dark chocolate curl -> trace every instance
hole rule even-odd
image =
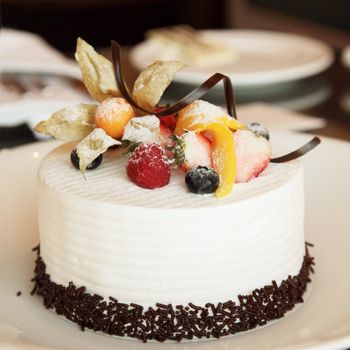
[[[137,105],[130,95],[127,87],[124,81],[121,68],[121,61],[120,57],[121,49],[120,45],[116,42],[112,40],[111,43],[111,50],[113,66],[116,80],[119,89],[124,98],[134,107],[148,114],[155,114],[160,117],[176,113],[196,100],[200,99],[202,97],[212,88],[223,79],[227,109],[229,115],[237,119],[235,107],[235,101],[232,83],[229,77],[220,73],[216,73],[195,89],[190,93],[168,108],[158,112],[150,111],[144,109]]]
[[[190,104],[204,96],[209,90],[222,80],[224,81],[225,96],[226,100],[228,114],[236,119],[237,119],[235,107],[235,103],[234,94],[233,90],[232,83],[229,77],[220,73],[215,73],[203,83],[173,105],[165,110],[157,113],[158,116],[163,116],[177,113],[179,111]]]
[[[290,161],[298,158],[304,155],[313,149],[318,145],[321,143],[321,139],[319,137],[315,136],[314,138],[304,145],[296,150],[293,151],[285,155],[271,159],[271,162],[276,163],[282,163]]]
[[[123,78],[121,67],[121,49],[120,45],[116,42],[112,40],[111,43],[111,48],[112,60],[115,76],[116,82],[120,91],[122,95],[128,102],[130,104],[134,107],[148,114],[154,114],[154,112],[152,111],[148,111],[142,108],[136,104],[132,98],[129,93],[129,89],[127,87]]]

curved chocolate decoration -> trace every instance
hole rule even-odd
[[[237,119],[233,87],[231,80],[228,76],[217,72],[187,95],[168,108],[159,112],[149,111],[142,108],[130,96],[128,87],[127,87],[123,78],[121,66],[121,47],[117,42],[112,40],[111,43],[111,50],[113,66],[116,80],[119,89],[125,99],[134,107],[148,114],[154,114],[160,117],[177,113],[179,111],[193,102],[204,96],[209,90],[222,80],[224,83],[225,97],[227,106],[227,110],[230,116]],[[299,149],[298,149],[285,155],[271,159],[271,162],[276,163],[284,163],[298,158],[306,154],[318,145],[321,141],[319,137],[315,137]]]
[[[220,73],[216,73],[213,75],[198,87],[173,105],[159,112],[149,111],[142,108],[133,100],[124,81],[122,73],[120,56],[121,48],[119,44],[112,40],[111,43],[111,50],[113,66],[116,80],[119,89],[125,99],[134,107],[146,113],[155,114],[160,117],[176,113],[196,100],[202,97],[213,87],[222,80],[224,81],[225,98],[229,115],[237,119],[235,107],[235,102],[233,88],[231,80],[228,76]]]
[[[163,116],[176,113],[196,100],[200,99],[202,97],[213,87],[222,80],[224,81],[225,96],[226,100],[228,114],[234,118],[237,119],[235,107],[234,95],[232,83],[229,77],[223,74],[219,73],[215,73],[203,83],[173,105],[165,110],[157,113],[158,116]]]
[[[290,161],[298,158],[304,155],[313,149],[318,145],[321,143],[321,139],[319,137],[315,136],[314,138],[307,143],[301,147],[285,155],[271,159],[270,161],[274,163],[282,163]]]
[[[115,76],[116,81],[119,89],[123,96],[127,101],[130,104],[134,107],[147,113],[152,114],[154,113],[149,111],[148,111],[142,108],[135,103],[131,97],[129,93],[129,90],[126,85],[123,78],[121,67],[121,61],[120,56],[121,49],[120,45],[116,42],[112,40],[111,43],[111,49],[112,59]]]

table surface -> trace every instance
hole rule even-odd
[[[340,53],[336,53],[335,62],[328,70],[321,74],[313,77],[287,83],[246,89],[236,89],[235,93],[237,105],[259,101],[264,102],[309,115],[326,119],[327,125],[321,129],[313,130],[313,133],[324,135],[350,141],[350,68],[346,68],[342,63]],[[34,135],[27,125],[23,124],[15,127],[0,127],[0,148],[9,148],[37,141]],[[166,97],[168,101],[173,101],[189,92],[193,87],[186,85],[175,83],[170,86],[166,92]],[[124,73],[127,81],[131,82],[136,78],[138,73],[135,68],[131,66],[130,61],[126,54],[123,58]],[[205,97],[210,101],[219,104],[224,104],[223,98],[223,94],[214,93],[210,93]],[[78,83],[76,89],[81,89]]]

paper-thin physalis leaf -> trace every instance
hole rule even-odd
[[[97,106],[92,104],[80,104],[74,106],[66,107],[52,114],[50,118],[37,124],[34,129],[35,131],[43,134],[52,136],[57,139],[63,141],[80,141],[90,133],[95,127],[95,114]]]
[[[175,73],[186,65],[177,61],[162,61],[158,60],[153,63],[143,70],[135,81],[132,95],[136,103],[142,108],[146,110],[153,110],[160,100],[165,90],[171,82]]]
[[[105,152],[108,148],[114,145],[119,145],[122,143],[119,141],[114,139],[106,134],[104,130],[100,128],[96,128],[77,145],[76,149],[79,160],[80,171],[84,174],[88,165],[101,154]]]
[[[78,37],[75,57],[80,67],[82,73],[83,81],[91,97],[95,99],[96,101],[101,102],[107,98],[111,97],[120,96],[120,94],[115,81],[112,63],[106,58],[96,52],[92,46],[82,39]]]

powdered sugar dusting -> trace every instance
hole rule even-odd
[[[121,113],[123,114],[134,113],[132,108],[131,106],[125,99],[121,98],[109,98],[105,100],[104,100],[98,107],[96,111],[96,118],[99,118],[110,121],[113,121],[118,114]]]
[[[258,136],[249,130],[239,130],[234,133],[234,135],[236,158],[236,182],[244,182],[248,181],[252,178],[258,176],[261,172],[269,163],[271,156],[271,147],[269,142],[264,137]]]
[[[170,167],[164,150],[157,144],[140,144],[131,155],[127,167],[127,173],[130,179],[138,186],[149,189],[153,189],[163,187],[169,183],[170,175]]]
[[[218,118],[222,117],[226,117],[230,118],[229,116],[222,108],[205,101],[201,100],[196,100],[190,105],[185,110],[183,118],[191,118],[195,115],[195,119],[190,126],[202,123],[207,123],[216,122]]]
[[[138,163],[142,161],[146,158],[150,164],[154,164],[159,162],[159,161],[163,162],[164,165],[169,165],[169,160],[166,155],[162,147],[157,144],[146,144],[146,143],[137,147],[134,152],[130,155],[129,159],[129,163],[137,164]]]
[[[124,140],[128,140],[132,142],[140,143],[141,142],[150,144],[151,143],[155,143],[160,144],[162,140],[160,129],[160,122],[158,118],[154,115],[147,115],[149,116],[138,117],[132,118],[128,123],[125,128],[124,133],[122,139]]]

